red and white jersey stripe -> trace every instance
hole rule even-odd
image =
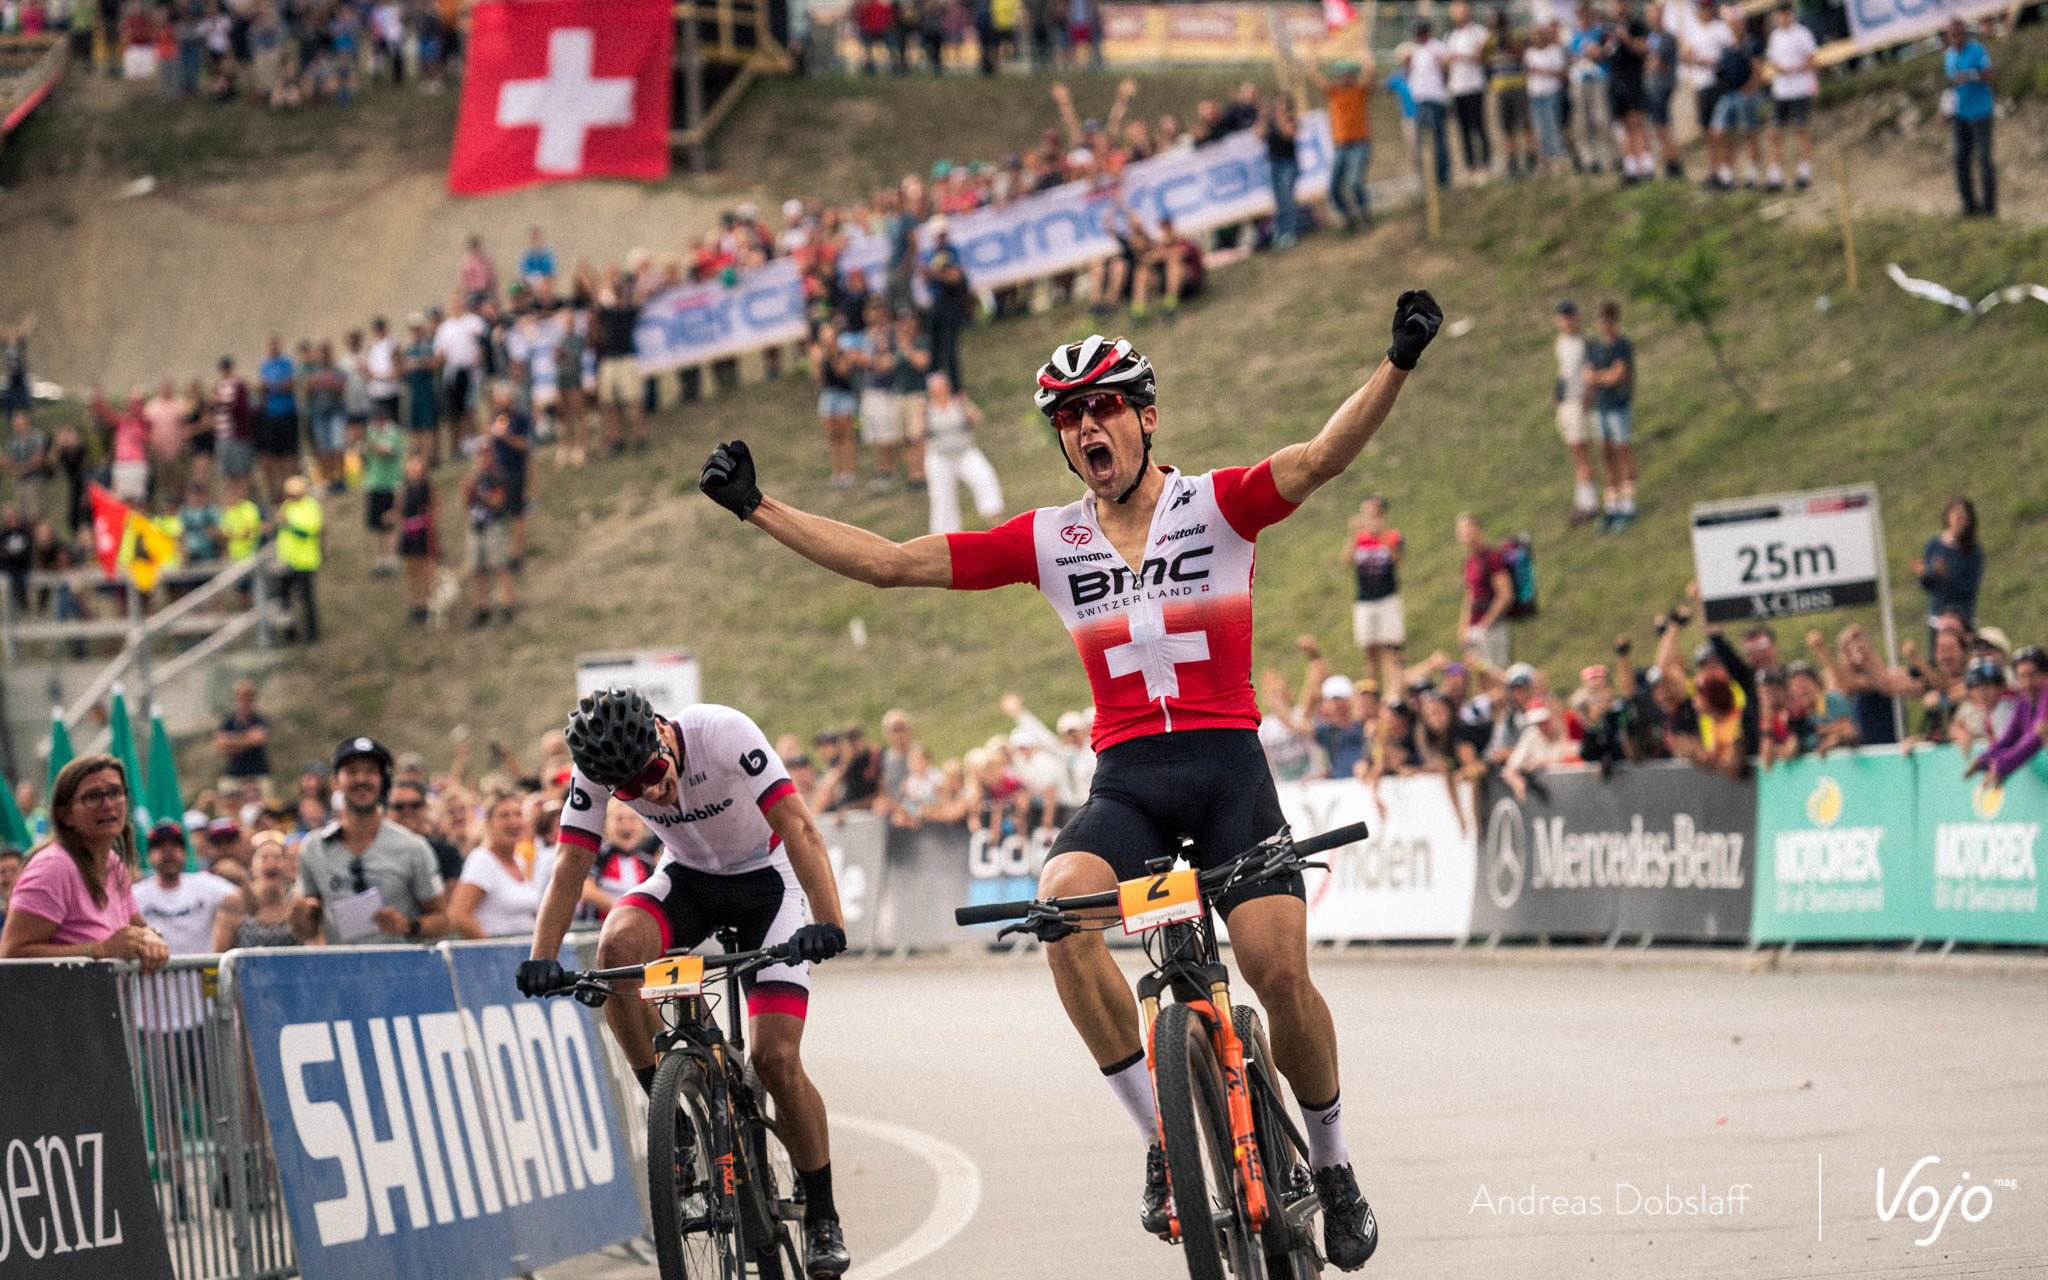
[[[954,589],[978,590],[1025,582],[1039,587],[1070,631],[1089,678],[1096,711],[1092,742],[1097,751],[1131,738],[1192,728],[1256,728],[1260,719],[1251,680],[1252,600],[1256,536],[1297,509],[1278,493],[1267,461],[1250,468],[1224,468],[1191,478],[1164,466],[1165,484],[1152,516],[1143,561],[1135,571],[1115,551],[1097,521],[1093,494],[1069,505],[1027,512],[990,531],[948,534]]]
[[[573,770],[561,818],[561,845],[599,850],[607,805],[622,802],[639,814],[664,845],[663,865],[672,860],[694,870],[727,876],[787,864],[787,857],[765,814],[795,789],[784,764],[757,725],[746,714],[724,705],[699,703],[686,707],[675,724],[681,749],[681,784],[675,805],[661,806],[640,798],[619,801],[609,789],[590,781],[579,769]]]

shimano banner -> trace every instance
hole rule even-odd
[[[15,962],[0,968],[0,1079],[7,1081],[7,1104],[0,1108],[0,1165],[4,1165],[4,1197],[0,1197],[0,1275],[13,1280],[64,1280],[87,1275],[123,1280],[171,1280],[172,1271],[158,1202],[153,1192],[111,966],[79,963]]]
[[[589,1014],[572,1000],[525,1001],[514,993],[511,976],[523,947],[452,948],[465,999],[458,1005],[449,962],[434,951],[406,947],[239,953],[231,963],[305,1280],[381,1275],[432,1275],[445,1280],[497,1280],[635,1236],[641,1230],[619,1131],[596,1064],[600,1063]]]
[[[883,891],[886,823],[870,811],[845,811],[818,815],[817,822],[824,837],[839,893],[850,950],[867,951],[875,947],[878,906]]]
[[[1671,939],[1738,940],[1747,936],[1750,921],[1756,802],[1754,783],[1734,782],[1679,761],[1626,766],[1606,779],[1590,768],[1547,771],[1530,777],[1526,800],[1519,800],[1495,777],[1482,785],[1478,883],[1473,899],[1474,934],[1539,935],[1651,934]]]
[[[1455,794],[1441,776],[1383,777],[1376,790],[1354,779],[1280,784],[1278,797],[1297,839],[1363,820],[1371,833],[1369,840],[1322,855],[1330,870],[1306,872],[1309,938],[1333,940],[1384,938],[1461,939],[1469,933],[1478,861],[1471,812],[1473,790],[1462,783]]]

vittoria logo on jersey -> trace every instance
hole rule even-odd
[[[1085,525],[1075,524],[1069,524],[1060,530],[1060,535],[1063,541],[1073,546],[1085,546],[1093,540],[1094,531]]]
[[[1177,585],[1202,581],[1211,576],[1208,567],[1199,562],[1213,553],[1214,547],[1203,546],[1187,549],[1169,560],[1164,557],[1147,558],[1136,573],[1121,564],[1108,569],[1068,574],[1074,605],[1080,606],[1136,592],[1142,587],[1164,588],[1158,592],[1146,592],[1146,599],[1166,599],[1196,594],[1198,589]],[[1086,617],[1097,611],[1089,610],[1078,615]]]

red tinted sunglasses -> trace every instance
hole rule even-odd
[[[613,791],[614,796],[623,801],[635,800],[648,789],[656,785],[665,777],[670,766],[665,747],[632,782]]]
[[[1128,407],[1128,402],[1121,394],[1112,392],[1098,392],[1073,398],[1061,404],[1055,409],[1051,420],[1056,430],[1064,431],[1078,426],[1083,416],[1093,417],[1099,422],[1121,412]]]

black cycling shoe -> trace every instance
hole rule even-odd
[[[835,1218],[820,1217],[806,1221],[804,1230],[805,1246],[804,1266],[808,1277],[835,1277],[844,1274],[850,1266],[850,1256],[844,1241],[841,1223]]]
[[[1163,1147],[1154,1143],[1147,1149],[1145,1186],[1141,1208],[1141,1225],[1148,1234],[1165,1236],[1171,1228],[1172,1208]]]
[[[1324,1215],[1324,1253],[1331,1264],[1344,1272],[1361,1268],[1375,1251],[1377,1243],[1377,1224],[1369,1205],[1359,1190],[1349,1164],[1314,1170],[1314,1182]]]

